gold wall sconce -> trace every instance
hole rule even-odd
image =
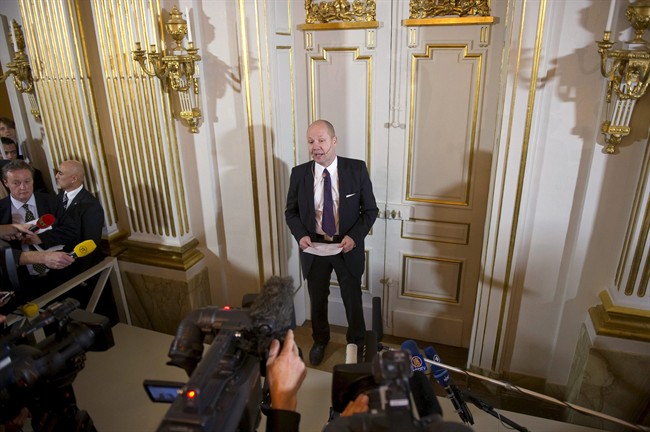
[[[151,44],[148,52],[142,49],[140,41],[135,43],[135,48],[132,52],[134,61],[138,62],[145,73],[150,76],[156,76],[161,80],[165,89],[172,90],[179,95],[180,117],[188,122],[191,133],[198,133],[198,125],[202,115],[199,102],[199,69],[197,63],[202,58],[197,54],[199,48],[195,48],[192,39],[191,28],[175,4],[165,25],[166,32],[176,41],[176,46],[166,52],[163,48],[159,53],[155,44]],[[182,41],[188,34],[188,48],[182,47]]]
[[[12,20],[12,32],[14,41],[15,53],[14,59],[10,62],[4,65],[6,70],[0,77],[0,83],[5,82],[11,75],[15,88],[20,92],[27,95],[31,106],[30,112],[35,118],[40,119],[40,112],[34,91],[34,80],[31,72],[31,68],[28,57],[25,51],[26,46],[24,36],[20,25],[14,20]]]
[[[601,127],[607,145],[606,152],[612,154],[616,152],[617,147],[621,142],[622,138],[630,133],[630,120],[637,100],[645,94],[650,80],[650,44],[642,38],[650,22],[650,0],[640,0],[630,4],[626,10],[626,17],[631,24],[635,31],[635,38],[622,44],[622,49],[612,49],[615,43],[610,41],[614,10],[615,0],[611,0],[608,22],[602,41],[597,41],[601,58],[601,73],[608,81],[606,97],[607,107],[607,116]]]

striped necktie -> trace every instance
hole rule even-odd
[[[68,203],[68,199],[67,192],[64,192],[63,199],[62,203],[63,203],[64,212],[66,210],[67,210]]]

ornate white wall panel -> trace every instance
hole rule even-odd
[[[402,237],[417,240],[426,240],[435,242],[456,244],[463,245],[467,245],[469,240],[469,232],[470,224],[429,220],[418,220],[416,219],[408,221],[404,221],[402,225]]]
[[[411,114],[409,174],[407,182],[407,200],[422,201],[465,206],[469,205],[469,192],[475,141],[479,95],[482,55],[468,53],[468,46],[456,45],[427,45],[425,54],[413,54],[412,61]]]
[[[274,9],[274,23],[275,33],[278,35],[291,35],[292,33],[291,1],[292,0],[279,0],[271,2],[271,5]]]
[[[321,118],[328,119],[335,126],[339,140],[337,144],[337,153],[349,157],[365,160],[370,169],[370,137],[372,106],[372,81],[373,57],[361,54],[359,48],[337,47],[335,48],[323,48],[321,53],[310,56],[310,79],[311,121]]]
[[[402,286],[401,296],[412,297],[421,299],[454,303],[458,303],[460,295],[463,262],[460,260],[454,260],[441,258],[403,255]]]

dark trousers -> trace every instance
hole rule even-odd
[[[366,329],[362,305],[361,280],[350,273],[344,261],[341,253],[325,257],[315,256],[307,277],[307,281],[311,304],[312,336],[315,342],[325,344],[329,342],[330,336],[330,330],[328,318],[328,298],[330,291],[329,286],[332,270],[336,272],[348,323],[348,329],[346,335],[347,343],[363,344]]]

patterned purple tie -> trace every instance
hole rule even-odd
[[[328,236],[333,237],[336,232],[336,225],[334,213],[334,208],[332,194],[331,179],[328,170],[326,169],[323,171],[324,187],[323,193],[324,197],[322,219],[322,226],[323,230]]]

